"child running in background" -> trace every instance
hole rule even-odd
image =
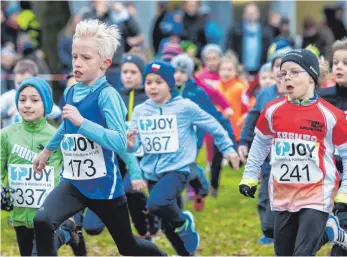
[[[145,90],[149,98],[146,102],[135,107],[132,117],[131,124],[132,131],[128,133],[128,147],[129,151],[136,151],[141,144],[145,153],[140,165],[149,184],[150,195],[147,202],[147,209],[158,216],[166,224],[165,233],[176,233],[187,252],[177,254],[193,254],[199,246],[199,236],[195,229],[194,219],[191,213],[181,211],[177,204],[177,199],[185,188],[190,172],[190,165],[195,162],[197,151],[197,141],[194,129],[194,125],[208,132],[214,136],[216,144],[227,159],[232,162],[234,168],[238,169],[239,159],[232,146],[232,142],[220,124],[211,116],[202,110],[194,103],[177,95],[174,76],[175,69],[169,64],[161,61],[157,61],[147,65],[144,70]],[[176,242],[171,242],[174,248]]]
[[[55,133],[56,129],[47,122],[46,116],[51,112],[53,105],[52,92],[49,84],[45,81],[39,78],[30,78],[25,80],[18,86],[15,96],[15,104],[22,119],[20,123],[13,124],[1,131],[1,139],[0,164],[2,188],[10,192],[13,199],[13,206],[10,206],[10,218],[15,231],[20,254],[23,256],[36,256],[37,252],[35,240],[34,224],[33,219],[38,210],[49,194],[59,183],[59,176],[63,164],[61,151],[57,151],[53,152],[48,162],[46,167],[41,174],[35,173],[32,168],[32,161],[47,144],[51,138]],[[53,237],[55,250],[59,249],[62,245],[67,244],[76,247],[79,242],[79,238],[75,231],[75,224],[74,219],[67,219],[56,231]]]

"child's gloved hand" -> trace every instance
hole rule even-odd
[[[1,209],[7,211],[11,211],[13,208],[13,204],[14,200],[11,195],[11,193],[14,193],[14,190],[8,187],[2,187],[1,190]]]
[[[239,185],[239,192],[245,196],[248,197],[254,198],[255,193],[257,189],[257,187],[258,181],[254,179],[247,178],[243,178]]]
[[[339,192],[336,196],[334,200],[335,204],[334,205],[334,209],[333,211],[336,216],[338,212],[347,212],[347,193]]]

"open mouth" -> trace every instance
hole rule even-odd
[[[287,91],[293,91],[294,89],[294,87],[290,85],[287,85],[286,88]]]
[[[75,71],[74,74],[76,78],[77,76],[77,78],[83,75],[84,74],[79,71]]]

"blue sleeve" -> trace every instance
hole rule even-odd
[[[135,107],[132,114],[130,124],[130,129],[128,130],[133,130],[137,131],[136,143],[135,143],[134,147],[130,148],[128,146],[127,151],[132,152],[136,152],[138,148],[139,148],[141,144],[141,140],[140,135],[138,132],[138,118],[140,114],[141,106],[142,105],[139,105]]]
[[[263,91],[260,91],[257,97],[256,98],[256,102],[252,109],[247,114],[243,128],[241,132],[240,141],[240,145],[245,145],[249,147],[255,136],[254,130],[256,126],[256,123],[261,113],[265,106],[264,95]]]
[[[101,145],[103,148],[119,153],[126,150],[127,143],[125,119],[127,112],[126,108],[123,101],[115,89],[111,87],[108,87],[101,92],[99,98],[99,106],[103,114],[107,124],[107,129],[102,126],[89,120],[85,119],[77,132],[87,137],[97,143]]]
[[[119,155],[119,157],[123,160],[127,167],[129,173],[130,179],[131,180],[141,180],[145,179],[143,177],[142,171],[139,165],[138,159],[137,158],[134,154],[127,152],[120,152]]]
[[[190,117],[192,117],[192,124],[195,125],[199,128],[208,133],[214,138],[214,142],[218,149],[224,154],[236,152],[233,148],[233,144],[227,133],[216,119],[209,114],[204,111],[191,101],[191,105],[188,107],[191,114]]]
[[[45,148],[48,150],[52,151],[56,151],[56,150],[60,149],[60,144],[61,142],[64,138],[65,131],[64,126],[65,122],[63,121],[60,125],[57,131],[54,136],[51,140],[46,146]]]

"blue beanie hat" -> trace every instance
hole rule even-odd
[[[32,77],[22,81],[22,82],[19,86],[18,90],[16,91],[15,100],[17,108],[18,110],[18,105],[19,95],[22,90],[26,87],[31,86],[35,88],[38,92],[40,96],[44,106],[44,114],[45,116],[51,113],[52,111],[53,106],[53,102],[52,91],[50,85],[44,80],[40,78],[36,77]]]
[[[136,65],[140,71],[140,73],[142,73],[144,68],[145,64],[144,60],[140,57],[136,55],[130,54],[126,54],[121,60],[121,66],[126,63],[132,63]]]
[[[293,50],[293,49],[288,41],[283,39],[279,39],[281,40],[276,40],[275,42],[271,44],[268,50],[267,57],[267,61],[273,63],[275,59],[282,57],[289,52]]]
[[[6,11],[5,12],[7,17],[9,17],[14,14],[20,13],[21,9],[19,5],[17,3],[11,2],[13,3],[10,3],[6,9]]]
[[[159,60],[150,63],[146,65],[143,74],[144,81],[147,75],[153,73],[158,75],[162,77],[166,82],[170,88],[171,90],[175,90],[176,86],[174,76],[175,70],[173,66],[169,63]]]

